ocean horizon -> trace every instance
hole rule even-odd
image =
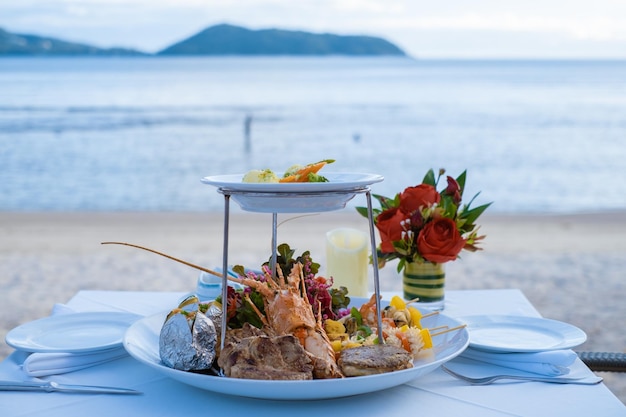
[[[357,172],[381,174],[386,180],[371,187],[373,193],[391,196],[408,186],[418,184],[428,169],[444,168],[453,177],[467,169],[466,201],[479,192],[474,204],[492,202],[491,213],[570,213],[626,210],[626,182],[623,174],[626,157],[626,61],[422,60],[409,58],[279,57],[222,57],[0,58],[0,211],[222,211],[224,198],[213,187],[200,183],[203,176],[244,173],[251,169],[270,168],[279,172],[294,164],[303,164],[329,158],[337,160],[322,172]],[[348,206],[365,205],[357,196]]]

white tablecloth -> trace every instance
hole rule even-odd
[[[603,384],[588,386],[551,384],[531,382],[475,386],[460,381],[439,370],[402,386],[371,394],[322,401],[269,401],[215,394],[171,380],[131,358],[127,357],[109,363],[54,377],[57,382],[128,387],[143,391],[141,396],[69,394],[59,393],[0,392],[0,417],[32,416],[134,416],[141,417],[199,415],[242,416],[265,415],[294,417],[340,415],[353,416],[484,416],[626,416],[626,408]],[[172,293],[95,291],[81,291],[66,304],[78,311],[123,311],[147,315],[167,310],[175,306],[183,294]],[[447,291],[445,314],[454,317],[478,314],[505,314],[539,316],[537,312],[519,290],[482,290],[478,291]],[[15,352],[0,364],[0,379],[27,379],[20,367],[25,354]],[[578,359],[576,366],[585,367]]]

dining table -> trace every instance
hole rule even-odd
[[[128,355],[72,372],[38,378],[62,383],[122,387],[141,391],[141,395],[91,394],[79,393],[7,391],[0,392],[0,417],[61,416],[133,416],[140,417],[201,415],[222,416],[245,416],[262,415],[298,417],[335,415],[400,416],[551,416],[626,416],[626,406],[602,383],[588,385],[519,381],[506,381],[485,385],[473,385],[452,376],[440,367],[424,375],[395,387],[373,391],[366,394],[315,400],[270,400],[215,392],[179,382]],[[186,294],[182,292],[107,291],[84,290],[78,292],[69,300],[58,300],[61,306],[73,312],[124,312],[146,317],[172,310]],[[490,289],[486,290],[448,290],[446,294],[444,314],[455,319],[478,315],[502,315],[540,318],[540,314],[519,289]],[[22,365],[29,353],[16,348],[0,365],[0,380],[28,380]],[[579,358],[572,366],[579,373],[594,375]],[[387,300],[393,293],[381,293]]]

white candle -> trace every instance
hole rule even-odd
[[[334,281],[333,287],[338,288],[342,286],[348,287],[349,295],[365,297],[368,292],[368,266],[369,262],[368,255],[368,247],[369,235],[359,230],[347,228],[339,228],[327,232],[326,239],[326,271],[327,277],[332,277]]]

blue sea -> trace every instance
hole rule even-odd
[[[492,202],[491,213],[569,213],[626,209],[626,61],[492,61],[418,60],[409,58],[173,57],[102,58],[0,58],[0,211],[221,211],[224,197],[199,180],[208,175],[243,173],[251,169],[270,168],[280,172],[291,165],[332,158],[337,162],[321,171],[378,173],[386,179],[372,187],[374,193],[391,196],[408,186],[418,184],[428,169],[445,168],[451,176],[468,169],[466,199],[479,192],[476,203]],[[244,135],[244,120],[251,117],[249,143]]]

